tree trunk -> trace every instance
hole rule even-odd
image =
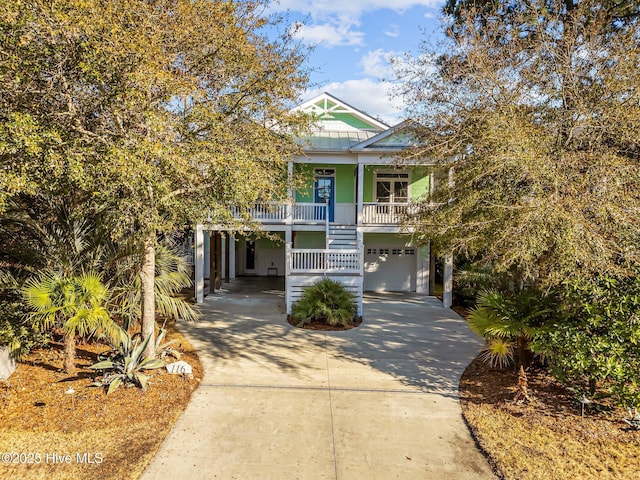
[[[144,353],[144,357],[153,356],[155,353],[155,294],[154,290],[155,270],[155,234],[150,232],[144,240],[143,245],[143,256],[142,267],[140,272],[142,305],[141,326],[141,331],[143,339],[150,338]]]
[[[75,362],[76,353],[75,342],[75,337],[74,333],[68,333],[64,335],[64,356],[63,365],[64,371],[68,374],[75,374],[77,370],[76,371]]]

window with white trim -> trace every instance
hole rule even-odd
[[[409,201],[409,196],[410,174],[407,172],[386,172],[376,172],[374,179],[375,201],[383,203],[405,203]]]

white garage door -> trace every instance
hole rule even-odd
[[[369,291],[416,291],[416,260],[417,250],[412,247],[408,247],[377,245],[366,245],[365,249],[364,270],[364,290]]]

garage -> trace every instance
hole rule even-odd
[[[364,291],[398,291],[407,292],[416,291],[416,258],[417,252],[414,247],[401,246],[397,245],[365,245],[364,272]]]

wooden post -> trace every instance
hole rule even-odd
[[[436,261],[436,257],[431,246],[431,240],[428,244],[429,252],[429,263],[428,286],[428,295],[434,295],[435,293]]]
[[[216,238],[217,232],[211,231],[209,234],[209,275],[208,290],[208,294],[213,294],[215,290],[216,286],[215,282],[216,274],[215,272],[216,268]]]
[[[230,232],[225,232],[225,268],[224,279],[225,283],[228,283],[230,279],[230,244],[233,240]]]

